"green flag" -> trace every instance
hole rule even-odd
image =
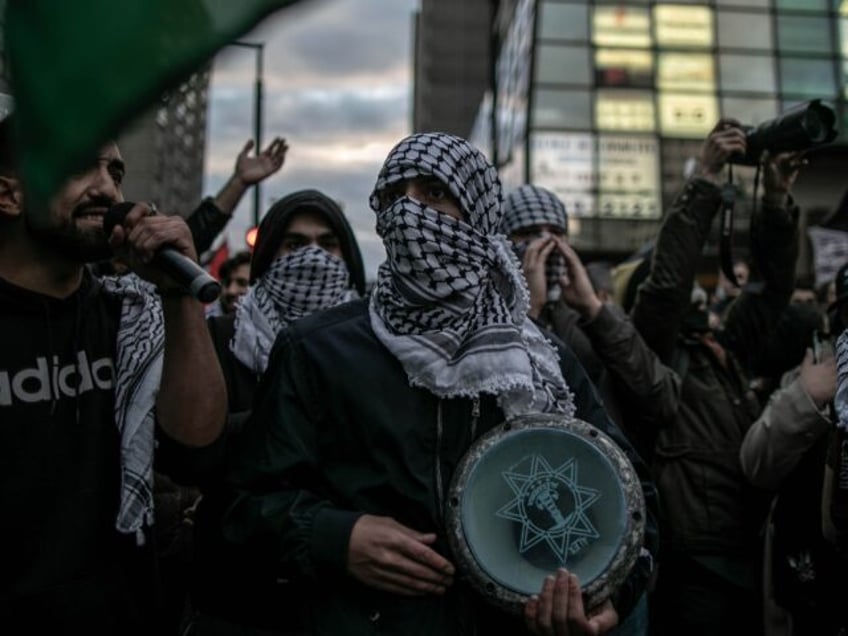
[[[20,145],[20,165],[29,196],[44,203],[67,176],[84,164],[104,141],[116,135],[136,115],[151,106],[164,91],[176,85],[209,60],[218,49],[242,35],[273,10],[292,4],[297,0],[8,0],[5,19],[5,43],[15,106],[16,130]]]

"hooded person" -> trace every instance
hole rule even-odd
[[[365,278],[362,258],[352,230],[340,207],[330,198],[316,190],[303,190],[289,194],[271,207],[261,222],[251,264],[251,286],[239,303],[234,314],[210,318],[208,323],[223,370],[228,393],[230,415],[227,426],[227,452],[235,447],[252,404],[255,391],[278,333],[297,320],[365,295]],[[195,519],[196,560],[192,586],[192,603],[196,611],[192,621],[194,635],[236,633],[301,634],[298,593],[273,567],[268,567],[245,550],[227,543],[219,531],[223,507],[219,483],[206,485]]]
[[[304,593],[309,634],[400,634],[521,633],[520,620],[488,604],[456,572],[446,540],[446,490],[461,459],[475,440],[511,416],[536,412],[574,414],[613,436],[641,469],[639,460],[606,416],[586,375],[570,351],[555,348],[527,317],[528,295],[518,264],[505,237],[497,233],[501,212],[500,185],[494,168],[467,141],[443,133],[417,134],[402,140],[387,157],[370,200],[387,253],[371,296],[309,317],[288,327],[277,340],[245,431],[245,442],[227,477],[233,496],[223,523],[227,538],[264,552],[265,559],[280,566]],[[572,634],[591,629],[605,631],[641,592],[647,574],[636,567],[625,585],[590,619],[572,603]],[[576,578],[562,570],[527,607],[527,627],[538,632],[540,620],[550,619],[551,599],[580,598]],[[653,512],[652,486],[643,484]],[[647,537],[653,537],[651,515]]]
[[[271,348],[278,332],[292,322],[314,312],[334,306],[365,294],[365,277],[362,257],[352,229],[338,204],[317,190],[301,190],[288,195],[271,206],[260,224],[250,268],[251,288],[242,298],[234,315],[210,318],[209,327],[225,374],[231,415],[248,411],[260,376],[265,368]]]

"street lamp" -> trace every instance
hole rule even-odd
[[[241,41],[234,41],[230,45],[253,49],[256,54],[255,88],[254,95],[254,122],[255,152],[261,152],[262,146],[262,111],[263,89],[262,80],[263,70],[263,59],[264,43],[257,43]],[[256,227],[259,223],[261,189],[258,181],[253,187],[253,226]]]

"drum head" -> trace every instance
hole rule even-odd
[[[486,598],[512,611],[519,611],[530,595],[539,593],[545,578],[563,566],[578,576],[589,608],[601,602],[623,581],[639,554],[644,530],[644,500],[638,478],[626,455],[610,438],[585,422],[548,415],[534,415],[513,419],[483,436],[469,449],[458,468],[450,490],[447,515],[451,545],[463,571]]]

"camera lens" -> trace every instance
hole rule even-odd
[[[811,142],[818,143],[825,141],[828,133],[820,114],[817,109],[810,108],[804,113],[803,124],[803,128]]]

